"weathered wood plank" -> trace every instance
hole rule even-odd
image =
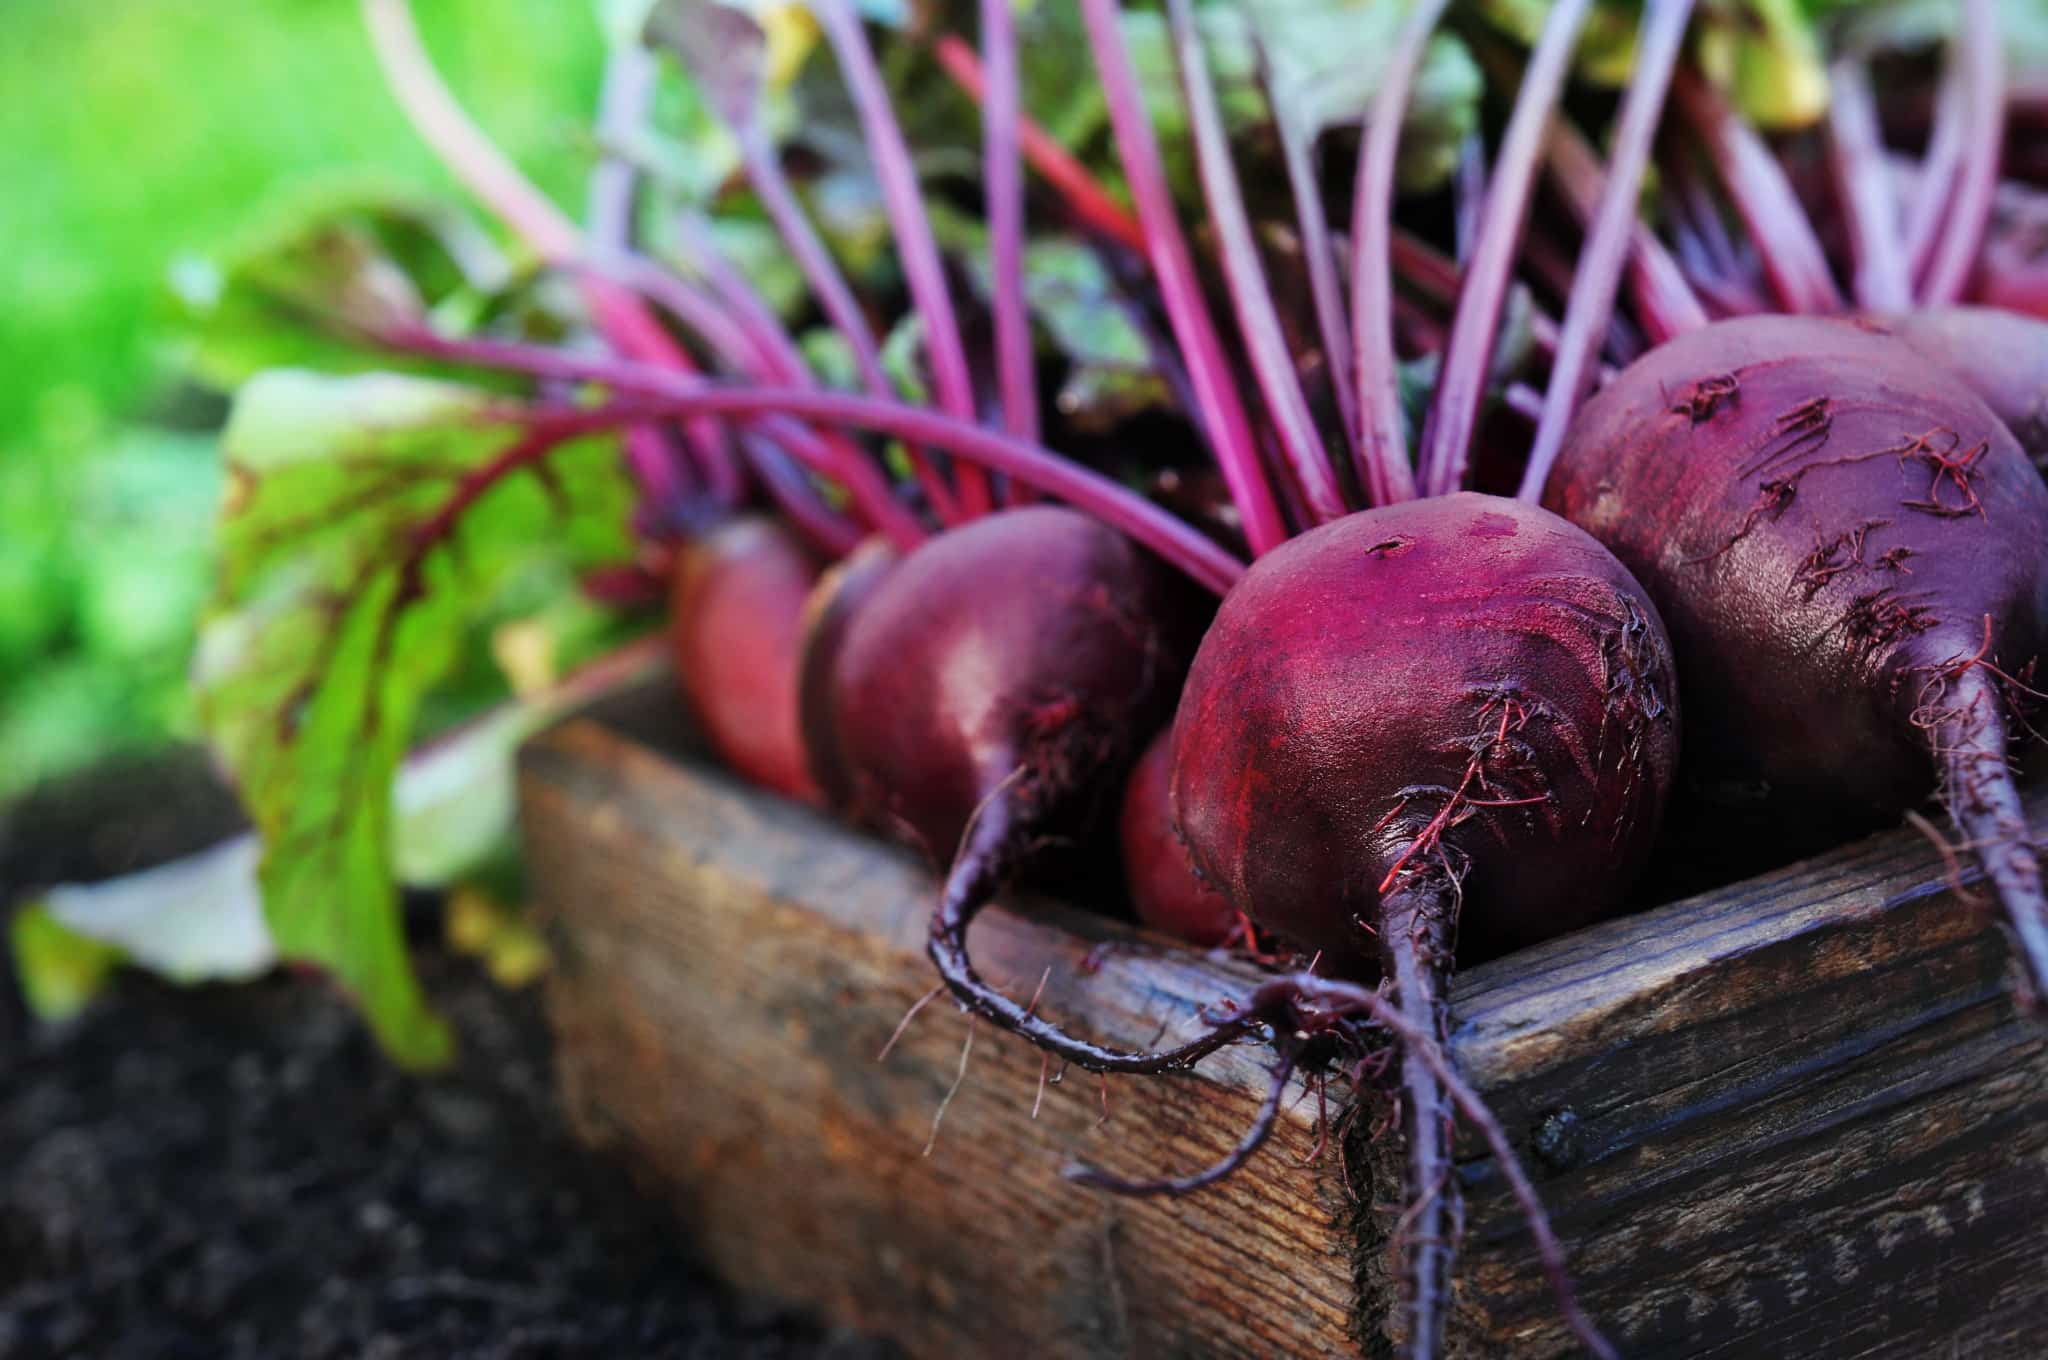
[[[1055,1171],[1069,1153],[1140,1173],[1192,1166],[1224,1151],[1256,1104],[1264,1079],[1251,1049],[1218,1055],[1195,1078],[1112,1082],[1106,1125],[1092,1078],[1053,1085],[1035,1122],[1036,1054],[982,1031],[931,1157],[922,1156],[933,1114],[958,1072],[967,1021],[942,1001],[919,1015],[885,1064],[874,1055],[931,978],[921,949],[931,881],[905,858],[685,760],[634,705],[554,731],[524,757],[523,803],[537,886],[562,960],[550,989],[571,1102],[587,1134],[616,1142],[665,1186],[728,1278],[900,1337],[915,1354],[1314,1355],[1386,1350],[1388,1231],[1398,1163],[1394,1140],[1369,1141],[1379,1109],[1350,1124],[1342,1155],[1297,1167],[1316,1142],[1314,1099],[1294,1107],[1268,1152],[1226,1185],[1179,1203],[1117,1201],[1073,1189]],[[1600,927],[1474,970],[1456,981],[1456,1058],[1497,1109],[1545,1194],[1589,1307],[1633,1355],[2035,1356],[2048,1320],[2048,1045],[2004,995],[2007,951],[1985,913],[1956,902],[1928,845],[1906,833],[1872,839],[1777,874]],[[1021,995],[1051,966],[1042,1006],[1108,1040],[1136,1045],[1193,1029],[1196,1007],[1242,990],[1251,974],[1048,903],[977,925],[977,954]],[[1570,1354],[1520,1223],[1481,1147],[1469,1139],[1460,1163],[1469,1207],[1452,1342],[1465,1355]],[[1120,944],[1089,977],[1085,956],[1104,940]]]
[[[2009,955],[1987,912],[1956,901],[1939,859],[1919,836],[1903,833],[1870,839],[1783,871],[1543,946],[1470,973],[1455,991],[1458,1059],[1512,1130],[1534,1131],[1566,1113],[1573,1131],[1554,1158],[1530,1157],[1560,1233],[1580,1244],[1573,1262],[1586,1302],[1637,1355],[1911,1355],[1969,1337],[1968,1355],[2041,1355],[2048,1307],[2038,1268],[2048,1245],[2048,1032],[2017,1017],[2007,994]],[[1535,1354],[1564,1349],[1511,1207],[1477,1158],[1461,1315],[1472,1354],[1491,1354],[1511,1334]]]
[[[812,1304],[853,1325],[894,1334],[915,1353],[1098,1356],[1344,1354],[1352,1350],[1351,1214],[1335,1175],[1306,1171],[1239,1177],[1214,1193],[1176,1202],[1116,1200],[1066,1184],[1056,1173],[1070,1153],[1136,1172],[1197,1166],[1225,1152],[1263,1095],[1266,1078],[1248,1054],[1222,1054],[1198,1078],[1110,1083],[1110,1121],[1101,1123],[1101,1087],[1079,1074],[1047,1090],[1039,1119],[1030,1117],[1041,1066],[1035,1052],[982,1031],[930,1157],[922,1155],[935,1111],[958,1074],[968,1021],[944,1002],[919,1014],[885,1063],[875,1059],[901,1015],[931,986],[922,946],[931,883],[914,865],[801,811],[671,763],[589,722],[564,727],[526,756],[523,796],[529,851],[560,959],[551,999],[572,1110],[588,1134],[624,1144],[670,1189],[721,1273],[740,1284]],[[1196,1007],[1242,991],[1249,974],[1140,941],[1083,973],[1093,943],[1130,937],[1107,922],[1051,907],[1027,919],[994,910],[975,931],[988,972],[1028,996],[1049,966],[1045,1012],[1081,1018],[1104,1040],[1135,1045],[1194,1025]],[[1287,1118],[1267,1155],[1274,1166],[1303,1159],[1315,1143],[1312,1098]]]

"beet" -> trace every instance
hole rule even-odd
[[[1687,696],[1688,780],[1729,818],[1730,842],[1776,834],[1793,853],[1887,824],[1937,791],[2000,892],[2024,967],[2023,1003],[2037,1002],[2048,971],[2048,908],[2006,757],[2008,712],[2048,633],[2048,492],[2006,427],[1984,403],[1881,325],[1760,316],[1720,323],[1672,341],[1634,364],[1584,409],[1545,488],[1545,502],[1602,539],[1642,580],[1670,627]]]
[[[833,675],[853,619],[899,560],[899,553],[885,538],[870,538],[820,576],[803,607],[800,620],[801,640],[796,664],[798,721],[808,770],[826,807],[858,826],[872,820],[857,804],[858,789],[833,717]]]
[[[1239,927],[1237,913],[1224,896],[1196,876],[1185,848],[1171,829],[1169,811],[1171,730],[1163,731],[1146,749],[1127,781],[1119,819],[1119,832],[1125,878],[1138,918],[1152,928],[1198,946],[1213,947],[1225,943]]]
[[[854,801],[948,870],[932,924],[930,951],[942,978],[966,1008],[1089,1070],[1158,1071],[1185,1064],[1236,1036],[1210,1034],[1182,1053],[1125,1055],[1077,1039],[985,984],[972,968],[965,937],[974,915],[1048,842],[1081,837],[1117,790],[1144,734],[1158,729],[1170,712],[1201,615],[1195,587],[1123,535],[1072,509],[1036,506],[991,514],[931,539],[903,558],[853,614],[832,669],[830,722],[851,773]]]
[[[1348,968],[1376,958],[1391,981],[1410,1031],[1444,1040],[1443,982],[1462,932],[1483,951],[1562,934],[1612,908],[1649,853],[1677,760],[1677,715],[1669,645],[1650,601],[1619,563],[1585,533],[1531,505],[1463,492],[1361,512],[1300,536],[1258,560],[1224,602],[1191,670],[1174,728],[1173,813],[1197,869],[1255,922],[1308,945]],[[1412,1207],[1403,1233],[1414,1353],[1436,1353],[1457,1207],[1449,1160],[1449,1116],[1440,1075],[1410,1049],[1402,1068]]]
[[[817,576],[819,566],[794,536],[771,519],[743,517],[726,521],[689,542],[678,554],[670,603],[671,638],[683,693],[713,751],[737,773],[766,789],[807,802],[818,800],[798,730],[796,669],[803,606]]]
[[[1922,353],[1944,364],[2003,421],[2036,464],[2048,468],[2048,321],[1992,307],[1959,306],[1924,310],[1888,319],[1884,324]]]

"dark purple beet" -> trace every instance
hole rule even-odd
[[[1068,508],[1036,506],[993,514],[937,536],[906,556],[853,615],[833,669],[831,721],[852,776],[855,802],[949,870],[932,923],[931,953],[943,979],[967,1008],[1090,1070],[1158,1071],[1185,1064],[1236,1036],[1217,1033],[1180,1052],[1124,1055],[1079,1040],[989,987],[974,973],[964,942],[971,919],[1049,837],[1079,838],[1114,797],[1145,733],[1157,730],[1171,710],[1202,613],[1194,587],[1124,536]]]
[[[688,543],[678,555],[670,604],[671,637],[682,691],[714,752],[743,777],[785,796],[815,802],[819,794],[809,775],[797,721],[796,667],[802,608],[818,573],[818,564],[791,533],[773,521],[755,516],[728,520]]]
[[[801,640],[797,657],[798,719],[808,770],[827,807],[855,824],[866,824],[873,819],[857,804],[857,790],[832,710],[834,670],[853,619],[899,560],[899,552],[885,539],[877,537],[864,541],[856,550],[821,574],[803,606],[800,620]]]
[[[1790,834],[1797,850],[1887,824],[1938,790],[2002,896],[2027,978],[2022,1000],[2037,1000],[2048,973],[2048,924],[2039,869],[2005,757],[2011,677],[2027,674],[2048,636],[2048,491],[2005,426],[1967,387],[1877,324],[1763,316],[1720,323],[1677,339],[1635,363],[1583,410],[1546,488],[1545,502],[1600,538],[1642,579],[1670,627],[1687,696],[1688,781],[1751,813],[1730,836]]]
[[[1126,782],[1118,828],[1125,879],[1137,916],[1150,927],[1201,947],[1217,947],[1229,939],[1238,926],[1238,915],[1227,899],[1195,874],[1184,847],[1172,830],[1169,811],[1171,730],[1163,731],[1146,749]]]
[[[1994,307],[1960,307],[1934,308],[1886,320],[1885,324],[1921,352],[1945,365],[1960,381],[1986,403],[2007,426],[2036,465],[2048,468],[2048,320]]]
[[[1495,949],[1563,933],[1613,907],[1649,851],[1677,760],[1677,720],[1669,645],[1649,599],[1615,559],[1582,531],[1533,506],[1471,492],[1364,511],[1302,535],[1258,560],[1226,598],[1196,657],[1176,720],[1172,796],[1175,819],[1198,869],[1255,922],[1347,962],[1378,957],[1413,1031],[1444,1039],[1443,983],[1461,930]],[[1457,1211],[1444,1087],[1411,1047],[1401,1067],[1412,1203],[1404,1235],[1412,1353],[1436,1353]]]

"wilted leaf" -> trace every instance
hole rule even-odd
[[[261,874],[266,918],[282,955],[322,964],[357,995],[380,1039],[399,1059],[420,1065],[446,1057],[449,1035],[427,1010],[405,956],[393,878],[392,785],[422,698],[456,659],[467,621],[487,606],[498,583],[537,556],[556,555],[578,563],[624,556],[628,491],[609,440],[582,440],[545,453],[521,444],[505,400],[466,386],[384,373],[340,378],[277,371],[253,379],[241,392],[223,439],[228,468],[216,609],[203,627],[195,677],[210,738],[235,775],[264,847]]]

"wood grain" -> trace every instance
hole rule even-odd
[[[1192,1077],[1108,1083],[1078,1074],[1049,1088],[1034,1121],[1039,1056],[982,1028],[929,1157],[932,1117],[959,1073],[969,1022],[942,999],[918,1014],[885,1062],[875,1055],[931,982],[922,946],[932,881],[906,858],[683,757],[666,701],[639,697],[546,734],[522,758],[522,805],[533,871],[559,961],[549,989],[568,1101],[586,1137],[618,1147],[673,1199],[719,1272],[743,1287],[809,1304],[848,1324],[897,1336],[914,1355],[1261,1356],[1387,1353],[1391,1294],[1385,1238],[1398,1210],[1398,1151],[1372,1095],[1317,1162],[1317,1099],[1303,1090],[1268,1149],[1225,1185],[1182,1201],[1117,1200],[1070,1187],[1056,1172],[1069,1155],[1144,1174],[1195,1167],[1227,1149],[1264,1092],[1258,1049],[1219,1054]],[[1925,841],[1902,832],[1494,962],[1457,979],[1455,1054],[1520,1146],[1572,1255],[1584,1302],[1631,1356],[2038,1356],[2048,1319],[2048,1046],[2006,996],[2008,953],[1986,911],[1958,903]],[[1193,1031],[1199,1007],[1242,991],[1253,974],[1056,904],[1032,902],[985,915],[974,940],[988,973],[1051,1013],[1107,1041],[1139,1045]],[[1497,1168],[1469,1138],[1458,1163],[1469,1205],[1451,1342],[1459,1355],[1572,1354]]]

